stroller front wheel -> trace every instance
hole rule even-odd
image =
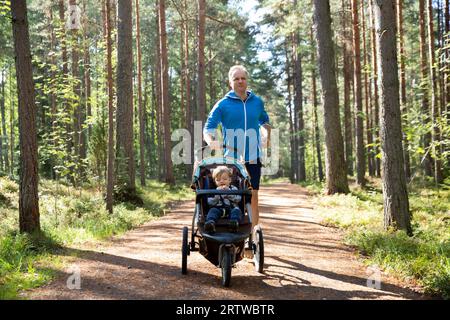
[[[262,229],[258,226],[257,226],[254,234],[253,245],[253,250],[254,254],[253,258],[255,266],[255,270],[259,273],[263,273],[264,263],[264,245],[263,234]]]
[[[232,254],[230,250],[227,250],[223,253],[221,266],[222,270],[222,284],[225,288],[230,286],[231,276],[231,268],[232,270],[231,259],[232,259],[231,254]]]
[[[189,254],[188,235],[188,227],[183,227],[182,249],[182,274],[187,274],[187,257]]]

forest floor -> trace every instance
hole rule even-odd
[[[45,286],[21,293],[23,298],[30,299],[235,299],[239,300],[256,299],[422,299],[429,299],[410,286],[384,273],[380,273],[380,289],[368,287],[368,278],[373,276],[374,270],[364,265],[356,250],[343,244],[343,234],[339,229],[323,226],[306,189],[285,182],[262,186],[260,193],[261,223],[264,232],[265,250],[265,268],[262,274],[256,272],[251,258],[243,258],[232,271],[231,285],[228,289],[221,286],[221,270],[213,265],[197,252],[192,252],[188,258],[188,275],[181,275],[181,250],[182,228],[191,225],[194,201],[181,201],[166,215],[108,241],[69,248],[62,253],[73,256],[63,270],[58,270],[54,281]],[[68,290],[67,281],[75,270],[79,270],[81,281],[80,290]]]

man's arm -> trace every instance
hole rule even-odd
[[[269,147],[270,145],[271,132],[272,126],[268,123],[266,123],[261,126],[261,128],[262,132],[266,138],[267,138],[265,143],[261,146],[264,147]]]
[[[206,121],[203,132],[203,137],[205,141],[211,149],[220,149],[221,145],[219,141],[215,140],[214,135],[215,137],[216,130],[220,123],[222,118],[219,106],[219,103],[216,103],[216,104],[211,111]]]
[[[207,143],[210,148],[214,150],[221,149],[222,146],[221,145],[220,141],[214,139],[214,135],[213,134],[208,132],[204,132],[203,134],[205,142]]]

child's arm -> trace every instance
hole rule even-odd
[[[208,197],[207,200],[207,202],[209,206],[213,206],[217,205],[220,199],[219,195],[217,195],[213,197]]]
[[[238,204],[241,200],[241,196],[239,195],[227,195],[227,198],[232,202],[236,204]],[[231,190],[238,190],[235,186],[231,186],[230,189]]]

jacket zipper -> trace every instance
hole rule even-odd
[[[246,139],[247,121],[246,106],[246,102],[242,101],[243,102],[244,112],[244,146],[243,159],[245,163],[246,159],[245,161],[246,150]]]

